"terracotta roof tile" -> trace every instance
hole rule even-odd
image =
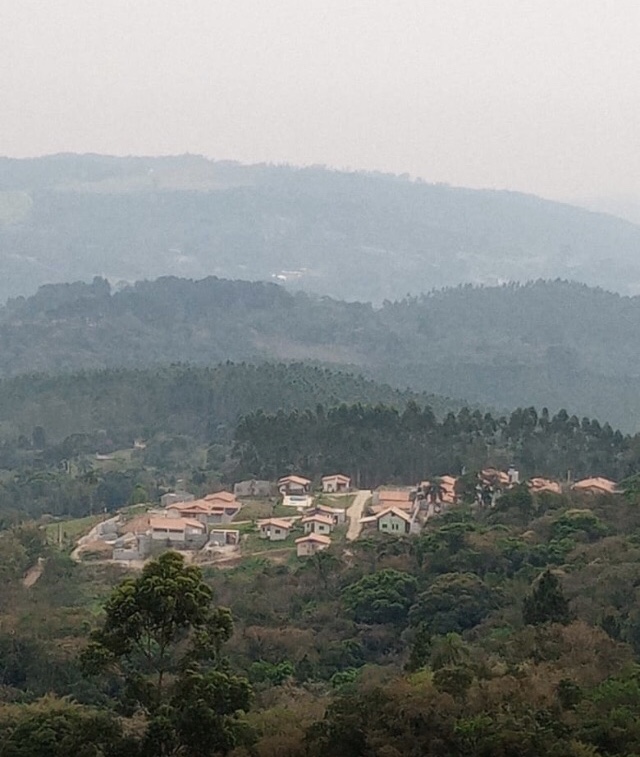
[[[331,538],[328,536],[320,534],[313,533],[306,536],[295,539],[296,544],[308,542],[314,542],[329,545],[331,544]]]

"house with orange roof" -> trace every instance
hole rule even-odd
[[[617,485],[614,481],[601,477],[594,477],[584,479],[573,484],[571,488],[575,491],[591,494],[614,494],[618,492]]]
[[[334,525],[341,525],[346,523],[346,509],[342,508],[336,508],[322,504],[317,504],[304,512],[305,517],[318,514],[331,518],[333,521]]]
[[[231,522],[238,514],[242,506],[235,498],[230,501],[224,502],[207,500],[207,499],[196,500],[192,502],[175,504],[167,508],[166,512],[169,517],[184,517],[198,520],[206,525],[226,524]]]
[[[331,545],[331,538],[326,535],[318,533],[310,533],[309,535],[295,539],[297,554],[298,557],[307,557],[326,549]]]
[[[360,519],[360,523],[367,528],[374,528],[380,532],[399,535],[404,534],[409,534],[411,530],[412,517],[406,512],[400,508],[392,507],[379,512],[371,516],[365,517]]]
[[[267,539],[271,541],[287,540],[293,526],[292,521],[276,518],[264,519],[258,522],[259,536],[263,539]]]
[[[290,475],[280,478],[277,483],[278,489],[281,495],[300,494],[304,494],[309,493],[311,486],[311,480],[297,475]]]
[[[542,493],[562,494],[562,487],[558,482],[541,477],[533,477],[528,482],[528,486],[531,492],[535,494]]]
[[[324,534],[327,535],[331,533],[334,527],[334,523],[333,518],[320,514],[314,514],[302,518],[301,522],[303,526],[305,534],[314,533]]]
[[[332,493],[349,492],[351,485],[351,477],[341,474],[323,476],[321,480],[322,482],[322,491],[326,493]]]
[[[436,485],[434,489],[437,489],[435,503],[454,504],[458,501],[455,489],[457,478],[452,476],[444,475],[435,480]],[[419,489],[427,500],[433,501],[433,497],[430,497],[432,486],[432,482],[428,480],[420,482]]]
[[[217,492],[211,493],[205,496],[203,500],[216,504],[220,503],[223,504],[237,503],[236,495],[224,490]]]
[[[489,467],[481,471],[480,477],[483,484],[493,485],[497,485],[501,487],[505,487],[509,486],[511,482],[509,474],[503,471],[501,471],[495,468]]]
[[[196,500],[188,502],[173,504],[167,507],[165,513],[168,518],[186,518],[196,520],[206,524],[208,515],[211,509],[210,505],[203,500]]]
[[[185,544],[199,537],[204,537],[206,540],[206,526],[199,521],[187,518],[155,517],[151,517],[149,522],[152,540],[157,541],[168,541],[175,544]]]
[[[374,511],[379,511],[394,507],[405,510],[412,510],[414,501],[415,491],[409,488],[404,489],[379,489],[373,492],[372,501],[372,507]]]

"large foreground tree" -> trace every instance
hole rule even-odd
[[[82,657],[86,672],[109,674],[123,682],[122,706],[127,710],[142,712],[148,719],[145,750],[150,754],[178,754],[182,750],[191,755],[225,754],[236,744],[241,727],[238,715],[249,707],[251,691],[248,681],[231,673],[221,653],[222,644],[230,638],[233,628],[230,611],[212,605],[212,591],[203,580],[200,569],[186,564],[179,553],[169,552],[146,565],[140,577],[126,579],[114,590],[105,607],[105,618],[101,628],[93,633],[89,646]]]

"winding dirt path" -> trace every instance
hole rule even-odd
[[[347,516],[349,519],[349,524],[346,538],[349,542],[357,539],[362,529],[362,525],[360,522],[366,502],[372,495],[371,490],[359,490],[352,505],[347,511]]]

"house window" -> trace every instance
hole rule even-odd
[[[387,529],[388,527],[388,526],[387,522],[382,522],[381,524],[381,528],[383,529]]]
[[[279,535],[281,534],[281,530],[279,529],[274,529],[274,533],[275,535]]]

